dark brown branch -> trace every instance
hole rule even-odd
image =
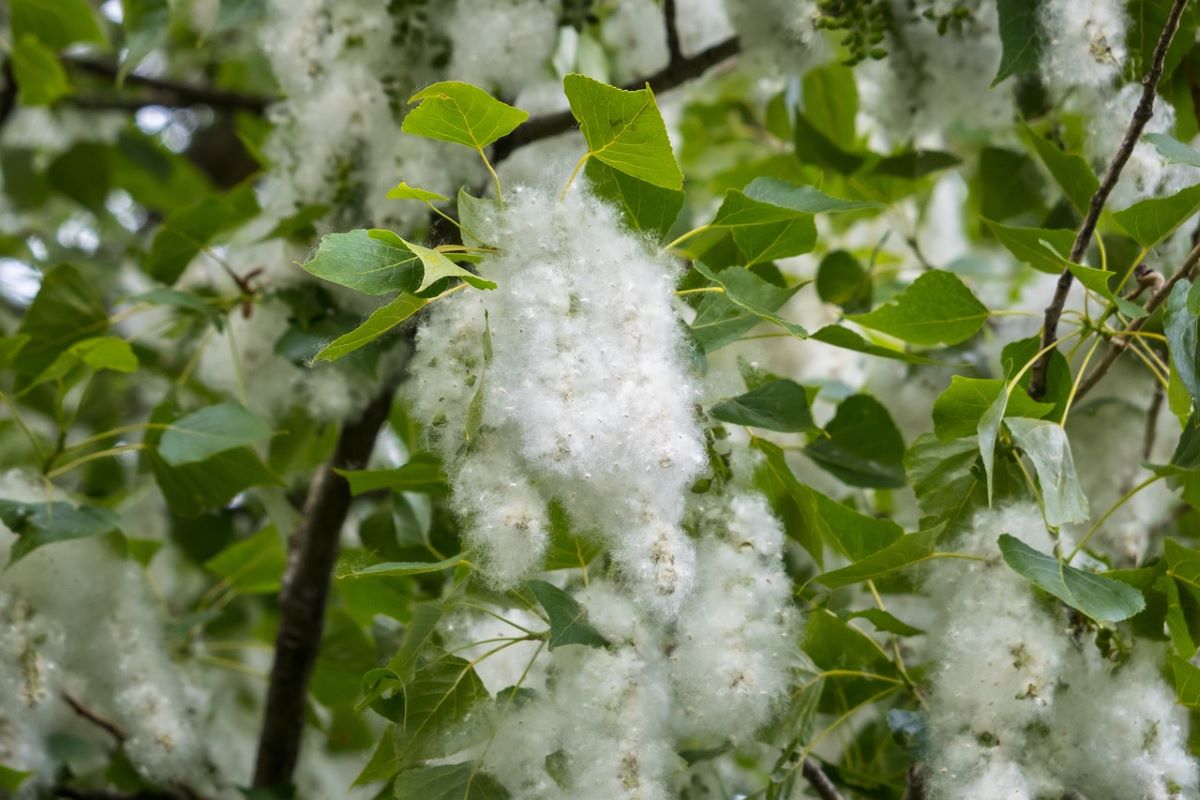
[[[802,766],[801,774],[805,778],[821,800],[844,800],[843,796],[837,788],[813,758],[806,758]]]
[[[378,394],[358,419],[343,426],[331,462],[323,465],[311,483],[301,523],[291,538],[288,561],[279,597],[280,620],[258,748],[253,785],[258,789],[289,786],[299,755],[309,681],[320,646],[328,590],[338,550],[340,534],[351,503],[350,486],[334,470],[364,466],[391,408],[393,389],[387,388]]]
[[[0,128],[4,125],[15,109],[18,89],[13,70],[11,59],[6,59],[0,72],[0,78],[4,84],[0,89]]]
[[[923,764],[919,763],[915,763],[909,767],[906,776],[906,787],[902,800],[925,800],[926,795],[925,780],[925,768]]]
[[[669,56],[669,63],[677,63],[682,61],[685,57],[682,51],[677,23],[677,5],[676,0],[664,0],[663,9],[666,37],[666,43]]]
[[[1167,20],[1154,49],[1150,70],[1144,77],[1142,94],[1120,146],[1108,165],[1100,185],[1091,199],[1088,211],[1077,233],[1069,257],[1072,262],[1079,263],[1086,252],[1103,209],[1147,123],[1152,118],[1154,99],[1162,72],[1167,51],[1179,27],[1182,14],[1188,0],[1175,0]],[[1064,269],[1059,278],[1053,298],[1045,310],[1041,346],[1045,349],[1056,341],[1058,324],[1073,281],[1073,276],[1069,269]],[[1029,392],[1034,399],[1041,399],[1046,389],[1046,377],[1053,351],[1046,349],[1033,366]]]
[[[654,92],[661,93],[677,87],[701,75],[713,67],[739,54],[740,46],[738,39],[734,37],[712,46],[692,56],[681,56],[653,75],[627,84],[623,88],[629,90],[642,89],[648,83]],[[569,110],[532,118],[514,131],[496,142],[493,149],[492,162],[498,164],[523,146],[567,132],[575,126],[575,119]]]
[[[65,691],[61,693],[63,699],[75,714],[107,732],[119,743],[123,743],[127,738],[125,732],[118,724],[95,712]]]
[[[1128,337],[1142,328],[1150,318],[1155,310],[1166,301],[1175,285],[1181,280],[1192,275],[1200,261],[1200,245],[1194,247],[1183,264],[1150,298],[1145,305],[1146,315],[1133,320],[1129,324],[1121,333],[1113,336],[1109,347],[1102,358],[1082,382],[1076,395],[1076,401],[1082,399],[1105,375],[1120,355],[1128,346]]]
[[[70,98],[66,101],[80,107],[101,109],[132,110],[153,105],[179,107],[206,105],[218,110],[241,111],[262,114],[271,102],[270,98],[135,74],[125,76],[125,84],[146,90],[144,95],[136,97],[120,96],[109,97],[85,96]],[[72,70],[115,81],[118,73],[116,65],[90,58],[63,56],[62,63]]]

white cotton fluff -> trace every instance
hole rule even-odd
[[[271,0],[261,34],[262,44],[287,99],[270,110],[275,129],[263,148],[272,166],[263,181],[262,202],[267,213],[283,218],[302,205],[335,201],[328,224],[333,227],[361,227],[365,224],[409,229],[425,221],[428,211],[419,203],[387,200],[386,191],[400,181],[448,195],[464,183],[473,183],[483,172],[476,155],[468,149],[399,134],[405,100],[422,87],[445,76],[434,64],[448,57],[450,45],[437,20],[444,15],[434,3],[423,1],[391,5],[373,0]],[[476,44],[490,39],[481,35]]]
[[[736,33],[727,8],[727,0],[677,0],[676,24],[679,33],[681,49],[685,55],[693,55],[732,36]]]
[[[645,243],[621,229],[614,210],[581,190],[558,202],[550,190],[517,188],[484,235],[501,253],[480,265],[480,273],[500,284],[492,293],[466,292],[439,302],[418,334],[412,401],[415,414],[426,422],[451,469],[454,490],[466,507],[479,506],[478,494],[507,490],[507,481],[523,482],[544,497],[560,499],[577,527],[605,539],[633,592],[665,614],[673,614],[690,589],[694,571],[694,550],[679,525],[687,489],[706,461],[692,406],[698,390],[683,364],[681,332],[673,304],[674,267],[653,255]],[[483,380],[481,446],[464,447],[467,410],[479,381]],[[486,562],[496,562],[502,542],[485,539],[468,525],[468,537],[484,551]],[[522,559],[533,566],[542,556],[544,537],[528,537]],[[482,350],[483,311],[487,310],[494,358],[484,369]],[[475,458],[501,458],[511,466],[503,475],[470,465]],[[517,575],[491,575],[498,582],[510,585]],[[512,547],[521,536],[509,536],[504,547]]]
[[[445,14],[445,31],[452,45],[452,58],[447,72],[449,79],[471,83],[511,98],[525,86],[547,72],[548,63],[556,47],[558,35],[558,12],[555,4],[546,0],[458,0],[452,13]]]
[[[154,605],[140,569],[134,563],[114,555],[100,539],[79,539],[43,546],[6,569],[0,581],[0,613],[7,625],[0,643],[0,682],[16,690],[0,692],[0,758],[6,765],[37,771],[54,766],[42,743],[49,734],[65,729],[91,736],[108,736],[89,725],[82,728],[63,698],[64,691],[95,712],[115,722],[125,733],[124,749],[134,766],[148,779],[167,785],[178,783],[214,796],[220,793],[199,728],[195,696],[168,655],[159,611]],[[46,502],[45,493],[11,472],[0,485],[0,496],[27,502]],[[5,557],[15,537],[0,525],[0,549]]]
[[[995,542],[1001,533],[1010,533],[1044,553],[1053,547],[1036,506],[1019,505],[977,514],[973,528],[958,542],[957,551],[989,557],[991,562],[946,562],[931,569],[924,588],[942,617],[928,628],[932,691],[928,716],[930,795],[934,800],[968,797],[996,800],[1042,797],[1075,788],[1089,797],[1169,798],[1171,786],[1194,793],[1197,779],[1195,762],[1186,751],[1186,716],[1157,672],[1157,649],[1136,649],[1129,664],[1116,667],[1103,659],[1093,642],[1073,636],[1066,616],[1058,606],[1038,600],[1028,582],[1003,564]]]
[[[516,797],[545,800],[567,796],[584,800],[667,800],[669,777],[680,762],[672,746],[669,727],[672,699],[670,679],[662,654],[661,630],[621,588],[602,581],[593,581],[589,588],[578,593],[579,602],[587,609],[589,622],[613,644],[606,649],[577,646],[560,647],[550,654],[545,690],[532,701],[502,718],[485,766]],[[547,755],[559,759],[562,773],[553,778],[547,770]]]
[[[725,0],[728,14],[740,38],[744,52],[770,70],[791,74],[798,74],[829,59],[834,51],[821,30],[815,26],[820,16],[816,0]]]
[[[1114,93],[1110,91],[1080,92],[1077,105],[1088,114],[1089,124],[1085,152],[1097,169],[1097,174],[1104,170],[1119,148],[1142,94],[1142,86],[1138,83],[1127,83]],[[1109,206],[1118,210],[1151,196],[1173,193],[1192,183],[1194,169],[1185,165],[1169,163],[1150,143],[1139,139],[1122,170],[1117,184],[1109,198]],[[1173,133],[1176,113],[1170,103],[1161,97],[1155,97],[1153,115],[1145,127],[1144,133]]]
[[[600,35],[602,41],[612,54],[613,69],[612,82],[620,84],[646,78],[666,66],[668,62],[665,22],[662,7],[654,0],[619,0],[610,14],[603,19]],[[682,9],[677,15],[683,14]]]
[[[1010,125],[1014,113],[1007,86],[990,87],[999,65],[1002,49],[995,3],[976,0],[958,4],[970,12],[966,18],[954,24],[942,35],[938,34],[936,23],[910,11],[903,0],[892,0],[895,30],[885,39],[886,59],[865,61],[854,70],[860,98],[860,127],[868,133],[874,147],[891,147],[914,141],[921,146],[939,146],[944,143],[947,129],[985,130]]]
[[[1118,78],[1126,55],[1126,14],[1122,0],[1089,0],[1083,3],[1076,0],[1046,0],[1039,5],[1039,25],[1049,38],[1042,50],[1041,72],[1048,88],[1057,95],[1078,87],[1107,88]]]
[[[676,699],[677,728],[686,735],[727,739],[742,745],[768,720],[787,688],[796,646],[793,635],[796,619],[791,603],[792,586],[781,562],[785,534],[760,494],[740,493],[730,497],[727,507],[703,510],[697,527],[707,532],[698,549],[697,585],[678,617],[669,661]]]

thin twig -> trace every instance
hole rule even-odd
[[[1080,263],[1089,245],[1103,209],[1147,123],[1153,115],[1153,106],[1158,83],[1161,77],[1167,51],[1179,27],[1182,14],[1188,0],[1175,0],[1165,25],[1155,46],[1150,70],[1143,79],[1143,91],[1120,146],[1110,162],[1099,186],[1091,199],[1088,211],[1078,231],[1070,253],[1070,262]],[[1069,269],[1064,269],[1059,278],[1053,298],[1045,310],[1042,337],[1043,347],[1056,340],[1058,323],[1073,281],[1073,276]],[[1041,399],[1045,391],[1051,352],[1047,351],[1035,364],[1032,372],[1029,393],[1035,399]]]
[[[364,466],[391,408],[393,388],[387,387],[376,396],[358,419],[343,426],[331,461],[322,466],[310,484],[302,522],[291,537],[288,560],[279,597],[280,619],[259,742],[253,784],[254,788],[276,788],[289,786],[299,756],[309,681],[320,646],[328,590],[337,554],[340,535],[351,503],[349,484],[334,470]]]
[[[925,780],[925,766],[921,763],[915,763],[909,767],[906,776],[906,788],[903,796],[903,800],[925,800],[926,795]]]
[[[1155,310],[1167,299],[1176,284],[1193,273],[1200,262],[1200,244],[1192,249],[1184,263],[1148,300],[1145,307],[1146,315],[1133,320],[1119,335],[1113,337],[1109,348],[1087,377],[1083,381],[1076,396],[1076,400],[1081,398],[1100,381],[1128,345],[1126,337],[1140,330],[1150,318]]]
[[[843,796],[819,765],[813,758],[805,758],[801,773],[822,800],[844,800]]]
[[[691,56],[682,56],[651,76],[631,82],[622,87],[627,90],[640,90],[648,83],[654,92],[659,93],[675,88],[739,54],[741,45],[735,36]],[[572,112],[568,110],[532,118],[512,132],[495,143],[491,162],[497,165],[523,146],[567,132],[576,125]]]
[[[1149,460],[1153,451],[1156,440],[1158,425],[1158,420],[1163,403],[1165,392],[1160,382],[1155,381],[1153,392],[1147,412],[1146,422],[1143,439],[1142,456],[1143,461]]]
[[[92,710],[70,694],[65,691],[61,693],[62,698],[72,710],[77,715],[110,734],[117,743],[124,743],[127,737],[123,729],[116,723]]]
[[[121,96],[107,97],[87,96],[67,100],[80,107],[122,110],[132,110],[151,105],[174,107],[183,107],[195,105],[206,105],[218,110],[243,111],[262,114],[272,100],[266,97],[131,73],[124,78],[126,84],[148,90],[144,98]],[[62,63],[72,70],[116,81],[118,68],[110,63],[90,58],[74,56],[62,56]]]

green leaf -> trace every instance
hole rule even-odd
[[[925,434],[915,439],[905,456],[906,473],[916,496],[917,502],[926,518],[945,522],[948,532],[952,534],[972,519],[976,510],[987,506],[988,501],[982,468],[977,466],[980,459],[979,447],[975,435],[949,441],[939,441],[934,434]]]
[[[397,800],[410,800],[414,798],[425,800],[507,800],[510,796],[506,789],[483,771],[481,765],[476,762],[460,762],[462,763],[418,767],[400,772],[394,783],[394,794]]]
[[[129,343],[113,335],[85,339],[74,344],[58,355],[52,363],[26,386],[25,391],[44,383],[63,379],[79,366],[95,371],[108,370],[129,374],[138,370],[139,362]]]
[[[780,519],[784,522],[787,535],[800,543],[818,565],[823,565],[824,551],[822,532],[823,518],[818,515],[815,509],[816,500],[810,495],[810,490],[796,479],[787,463],[784,453],[778,446],[768,441],[752,436],[751,445],[763,453],[765,458],[756,473],[756,483],[762,488]],[[858,513],[848,508],[847,513]]]
[[[1167,337],[1172,364],[1180,380],[1194,401],[1200,398],[1200,319],[1189,309],[1187,299],[1193,284],[1185,278],[1176,284],[1168,297],[1164,321],[1164,331]]]
[[[680,190],[666,189],[628,175],[596,159],[589,159],[585,169],[585,173],[596,196],[609,201],[620,211],[626,223],[631,229],[653,235],[660,242],[673,225],[683,205],[685,194]]]
[[[1200,207],[1200,184],[1183,189],[1167,197],[1154,197],[1143,200],[1123,210],[1113,213],[1113,219],[1145,248],[1150,248],[1167,237],[1181,224],[1192,217]]]
[[[1167,630],[1175,652],[1185,658],[1190,659],[1196,654],[1197,646],[1191,634],[1189,623],[1189,615],[1185,611],[1179,586],[1170,576],[1162,575],[1155,581],[1154,588],[1162,592],[1166,600],[1167,608],[1165,619]]]
[[[426,87],[409,98],[408,103],[420,103],[417,107],[409,112],[402,123],[402,132],[463,145],[482,153],[484,148],[514,130],[528,118],[528,113],[497,100],[482,89],[469,84],[455,81],[443,81]]]
[[[943,441],[973,435],[977,432],[980,420],[1002,391],[1006,382],[999,379],[977,379],[954,375],[950,384],[934,401],[932,413],[935,434]],[[1010,397],[1005,410],[1005,416],[1043,418],[1054,409],[1054,404],[1035,401],[1023,390],[1018,390]]]
[[[710,227],[730,230],[735,243],[749,265],[800,255],[811,251],[816,241],[816,226],[812,215],[753,200],[739,190],[729,190]]]
[[[473,197],[465,188],[460,188],[457,198],[458,217],[464,245],[475,247],[486,247],[488,243],[478,238],[479,232],[488,229],[498,210],[494,200]]]
[[[810,487],[799,483],[788,466],[783,452],[776,444],[755,437],[751,442],[752,447],[764,453],[767,467],[794,501],[803,524],[803,530],[797,532],[802,545],[812,553],[818,564],[823,563],[821,543],[826,542],[836,551],[848,559],[857,560],[886,547],[903,535],[903,529],[893,521],[869,516],[833,499]]]
[[[871,201],[855,200],[847,200],[830,196],[810,185],[797,185],[771,177],[757,177],[744,190],[745,196],[778,209],[786,209],[794,212],[811,214],[848,212],[864,210],[881,210],[887,207],[883,204]]]
[[[837,250],[829,253],[823,258],[818,268],[815,284],[818,294],[823,301],[841,306],[848,313],[869,311],[873,296],[873,283],[869,274],[855,257],[845,250]]]
[[[842,148],[821,131],[804,112],[797,111],[794,120],[794,141],[795,155],[801,162],[816,165],[844,175],[852,174],[860,168],[865,160],[862,155]]]
[[[371,295],[382,295],[398,291],[413,292],[418,284],[419,258],[391,231],[357,229],[344,233],[328,234],[322,238],[315,255],[300,266],[314,276]]]
[[[1153,59],[1153,54],[1162,31],[1166,24],[1172,3],[1167,0],[1127,0],[1125,12],[1130,22],[1126,36],[1130,67],[1139,78],[1150,71]],[[1179,28],[1172,40],[1165,57],[1160,85],[1165,85],[1196,41],[1197,15],[1195,7],[1188,3],[1182,11]]]
[[[869,394],[856,394],[842,401],[833,419],[826,428],[826,435],[812,441],[803,451],[810,459],[848,485],[872,488],[899,488],[905,485],[903,462],[905,446],[901,436],[885,407]]]
[[[190,292],[160,287],[129,298],[130,303],[147,303],[157,305],[171,306],[193,312],[205,318],[219,331],[223,330],[224,324],[224,317],[213,304],[207,302],[199,296]]]
[[[361,568],[348,568],[339,570],[336,577],[340,580],[368,578],[393,577],[402,577],[421,574],[427,574],[452,569],[467,563],[461,554],[434,562],[385,562]]]
[[[1049,555],[1039,552],[1012,535],[1005,533],[999,537],[999,546],[1005,562],[1016,572],[1073,608],[1098,621],[1117,622],[1133,616],[1145,607],[1145,599],[1138,590],[1125,583],[1074,568]]]
[[[396,751],[404,763],[416,758],[442,757],[450,754],[447,750],[455,747],[448,742],[475,707],[489,697],[471,663],[457,656],[442,654],[416,671],[413,680],[404,686],[404,713],[395,735]]]
[[[878,631],[892,633],[903,636],[914,636],[924,634],[923,630],[907,624],[890,613],[878,608],[870,608],[845,614],[847,619],[865,618],[873,624]]]
[[[175,420],[163,434],[157,450],[167,465],[176,466],[202,461],[221,452],[256,443],[270,437],[272,433],[270,426],[243,406],[228,402],[206,407]]]
[[[1160,154],[1169,161],[1195,167],[1200,167],[1200,152],[1189,146],[1166,134],[1158,133],[1148,133],[1141,138],[1155,147]]]
[[[1027,228],[1009,226],[988,220],[984,220],[998,241],[1016,257],[1020,262],[1028,264],[1036,270],[1051,274],[1058,274],[1062,271],[1075,239],[1075,231],[1063,229]],[[1046,243],[1052,246],[1054,253],[1047,249]]]
[[[280,484],[279,478],[267,468],[251,449],[244,447],[222,452],[201,461],[173,467],[154,451],[149,451],[145,455],[166,502],[174,513],[186,517],[194,517],[212,509],[222,507],[234,497],[251,486]]]
[[[1010,395],[1009,385],[1006,380],[995,400],[988,407],[983,414],[976,429],[978,445],[986,478],[987,501],[990,507],[993,496],[993,474],[995,447]]]
[[[1040,3],[1036,0],[998,0],[997,6],[1002,53],[999,69],[992,83],[993,87],[1009,76],[1029,73],[1037,71],[1046,41],[1039,22]]]
[[[105,202],[112,188],[111,148],[103,144],[85,141],[76,143],[52,161],[46,171],[46,176],[52,187],[98,216],[105,215]]]
[[[1073,381],[1072,373],[1065,356],[1057,348],[1050,351],[1050,359],[1043,401],[1054,403],[1054,409],[1048,417],[1055,418],[1062,418]],[[1001,362],[1005,379],[1014,380],[1024,367],[1034,359],[1042,348],[1040,335],[1036,334],[1027,338],[1011,342],[1004,347],[1001,353]],[[1030,370],[1025,370],[1016,385],[1028,392],[1032,377]]]
[[[278,221],[259,241],[267,241],[275,239],[293,240],[306,242],[317,234],[313,223],[325,216],[330,210],[330,206],[323,204],[308,204],[300,207],[293,213]]]
[[[1086,287],[1117,306],[1121,313],[1134,318],[1144,317],[1148,314],[1143,308],[1116,294],[1111,287],[1112,280],[1117,277],[1116,273],[1072,263],[1068,263],[1068,270]]]
[[[72,87],[66,73],[55,53],[29,34],[17,39],[10,53],[13,76],[19,89],[18,99],[21,104],[27,106],[49,105],[72,92]]]
[[[57,355],[80,340],[103,333],[108,328],[108,315],[102,298],[94,282],[87,280],[76,268],[64,264],[53,268],[45,274],[40,290],[22,320],[17,334],[28,336],[28,341],[15,356],[14,369],[21,376],[32,377],[40,373],[56,359]]]
[[[692,268],[724,291],[719,302],[707,298],[702,303],[692,324],[692,330],[706,351],[710,352],[737,339],[760,321],[770,322],[797,338],[804,338],[808,335],[801,326],[787,322],[773,313],[800,288],[783,289],[768,283],[747,269],[740,267],[730,267],[716,273],[699,261],[695,261]]]
[[[36,773],[29,771],[22,771],[0,764],[0,790],[13,793],[15,795],[22,784]]]
[[[10,0],[10,21],[13,40],[18,41],[30,35],[52,51],[58,51],[74,43],[83,42],[107,45],[107,40],[99,25],[91,5],[85,0]]]
[[[842,326],[834,324],[826,326],[811,334],[809,338],[826,344],[878,357],[883,357],[920,365],[930,365],[938,363],[928,357],[899,350],[872,343],[856,332]]]
[[[123,24],[125,32],[125,47],[117,76],[118,84],[157,46],[165,39],[170,25],[171,11],[169,0],[122,0],[123,12]]]
[[[621,172],[665,189],[680,190],[684,179],[676,162],[662,118],[649,85],[641,90],[627,92],[573,72],[564,78],[563,85],[573,115],[579,122],[588,150],[583,159],[594,158]]]
[[[1195,590],[1200,590],[1200,550],[1186,547],[1171,539],[1166,539],[1164,546],[1164,556],[1168,566],[1168,575],[1186,584]]]
[[[397,492],[413,492],[435,494],[445,494],[448,490],[447,479],[437,458],[429,454],[417,454],[401,467],[386,469],[356,470],[335,469],[336,473],[347,479],[353,496],[384,489]]]
[[[334,361],[372,342],[412,316],[423,308],[430,300],[406,293],[402,293],[390,302],[375,310],[362,325],[339,337],[319,351],[314,358],[315,361]]]
[[[283,538],[274,526],[268,526],[257,533],[233,544],[223,550],[204,564],[206,569],[224,578],[230,588],[242,594],[274,594],[279,591],[287,559]]]
[[[1172,654],[1170,658],[1178,703],[1190,709],[1200,709],[1200,669],[1179,656]]]
[[[1082,215],[1087,213],[1091,202],[1091,198],[1099,188],[1099,182],[1086,161],[1079,155],[1066,153],[1057,146],[1044,139],[1026,125],[1022,124],[1021,129],[1023,137],[1040,158],[1077,212]]]
[[[853,69],[839,64],[830,64],[807,71],[802,80],[802,95],[806,119],[831,141],[854,142],[856,135],[856,117],[858,110],[858,95]]]
[[[417,200],[424,203],[443,202],[450,200],[446,196],[427,190],[417,187],[410,186],[407,182],[402,182],[390,190],[389,190],[386,196],[389,199],[394,199],[403,200],[408,199]]]
[[[58,542],[107,534],[119,530],[119,517],[110,510],[87,505],[73,506],[66,502],[28,503],[0,500],[0,521],[18,537],[10,552],[9,567],[37,548]]]
[[[929,174],[961,164],[961,159],[950,153],[932,150],[910,150],[883,158],[870,169],[871,173],[901,178],[909,180],[915,180]]]
[[[215,240],[220,234],[239,226],[258,214],[259,209],[251,184],[242,184],[223,195],[209,195],[169,214],[158,228],[148,255],[144,260],[143,267],[148,274],[165,284],[173,284],[192,260]]]
[[[587,612],[573,597],[552,584],[538,580],[530,580],[527,585],[547,614],[550,626],[548,645],[550,650],[563,645],[578,644],[594,647],[604,647],[610,643],[587,620]]]
[[[1053,526],[1086,522],[1089,518],[1088,500],[1080,487],[1067,436],[1062,426],[1054,422],[1017,417],[1008,419],[1005,423],[1013,436],[1015,443],[1034,464],[1042,491],[1047,524]]]
[[[850,316],[852,321],[916,345],[927,346],[958,344],[970,338],[981,328],[988,317],[988,311],[955,274],[940,270],[931,270],[922,273],[910,286],[894,299],[868,313]]]
[[[496,289],[496,284],[464,269],[455,264],[440,251],[413,244],[388,230],[371,230],[368,235],[373,239],[386,242],[391,247],[407,249],[419,259],[423,269],[423,277],[415,292],[422,293],[436,282],[445,278],[458,278],[477,289]]]
[[[215,34],[247,28],[263,19],[267,15],[266,0],[220,0],[220,8],[209,34]]]
[[[819,575],[815,580],[831,588],[836,588],[879,578],[900,570],[910,565],[928,560],[935,549],[936,542],[945,529],[940,526],[929,530],[904,535],[883,549],[870,554],[848,566]]]
[[[759,386],[744,394],[717,404],[710,409],[710,413],[714,418],[730,423],[784,432],[802,432],[814,429],[814,423],[810,412],[807,392],[802,386],[786,379],[776,379]]]

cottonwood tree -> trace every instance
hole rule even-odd
[[[1186,0],[9,0],[0,7],[0,402],[0,796],[19,798],[417,798],[421,800],[739,798],[1197,798],[1200,700],[1200,289],[1199,10]]]

